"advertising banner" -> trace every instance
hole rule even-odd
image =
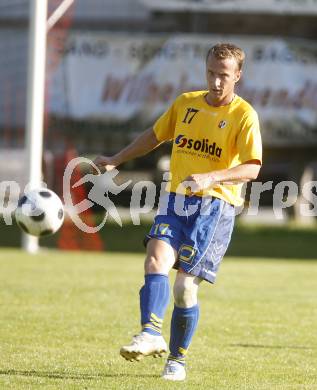
[[[237,12],[274,14],[287,14],[317,15],[317,0],[267,0],[263,1],[245,0],[199,0],[201,1],[193,0],[141,0],[141,2],[152,10],[157,11],[176,11],[180,12],[189,11],[228,12],[228,13]]]
[[[79,33],[69,37],[63,59],[52,76],[50,91],[50,111],[59,116],[89,120],[96,119],[107,122],[124,122],[136,118],[140,123],[149,124],[159,116],[179,94],[186,91],[206,89],[205,72],[205,56],[209,47],[220,41],[230,41],[242,47],[246,53],[246,60],[242,79],[239,83],[237,93],[251,103],[259,113],[264,141],[267,145],[305,145],[317,142],[317,45],[307,40],[294,40],[274,39],[266,37],[252,37],[201,35],[183,35],[168,36],[162,35],[88,34]]]

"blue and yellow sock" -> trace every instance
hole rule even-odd
[[[171,323],[170,348],[170,354],[168,359],[176,361],[184,365],[185,363],[185,358],[190,344],[198,323],[199,315],[199,307],[200,306],[196,305],[190,308],[180,308],[174,305],[174,308]]]
[[[163,274],[149,274],[145,276],[145,283],[140,292],[141,324],[144,332],[154,335],[161,335],[161,333],[164,315],[169,302],[170,293],[169,280],[167,275]]]

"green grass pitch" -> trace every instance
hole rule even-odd
[[[317,261],[227,257],[221,267],[216,286],[205,283],[200,290],[200,300],[201,312],[200,323],[188,356],[188,379],[183,383],[166,383],[159,378],[165,360],[148,358],[138,363],[127,362],[120,357],[117,350],[139,330],[138,293],[143,277],[143,254],[79,253],[64,253],[51,250],[42,252],[36,256],[26,255],[20,251],[2,249],[0,256],[0,389],[79,389],[83,390],[102,389],[138,389],[155,390],[166,389],[265,390],[317,389]],[[172,303],[169,307],[164,326],[164,335],[168,337]],[[171,272],[171,282],[175,274]]]

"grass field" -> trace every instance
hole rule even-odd
[[[278,226],[253,225],[242,224],[237,221],[227,255],[233,256],[278,258],[279,257],[291,259],[310,259],[314,260],[317,258],[316,247],[316,240],[317,224],[307,227],[290,224]],[[107,223],[104,228],[99,232],[108,252],[144,253],[144,249],[142,241],[144,236],[150,230],[151,224],[144,222],[139,226],[135,226],[130,223],[125,223],[122,228],[115,223]],[[21,240],[21,232],[15,223],[6,227],[4,220],[0,218],[0,247],[19,247]],[[41,239],[41,244],[46,247],[55,248],[61,230],[57,234]],[[79,236],[81,233],[76,227]]]
[[[119,345],[127,342],[139,328],[137,295],[142,281],[143,258],[142,254],[112,253],[99,254],[91,253],[64,253],[51,250],[43,252],[36,256],[26,255],[17,250],[10,249],[0,251],[0,389],[143,389],[150,390],[175,389],[256,390],[317,389],[317,261],[302,260],[226,258],[219,272],[218,283],[214,286],[203,284],[200,293],[201,320],[188,357],[188,379],[183,383],[163,383],[159,376],[165,360],[148,358],[139,363],[126,362],[118,354]],[[165,324],[164,334],[168,337],[171,309],[170,305]]]

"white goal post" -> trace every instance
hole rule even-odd
[[[30,188],[35,188],[40,185],[42,178],[43,133],[44,111],[45,81],[46,49],[47,33],[58,21],[72,4],[75,0],[63,0],[47,21],[48,0],[30,0],[30,23],[29,38],[28,61],[26,122],[26,142],[27,164],[28,182]],[[39,248],[39,238],[22,233],[22,246],[25,251],[32,253],[36,253]]]

